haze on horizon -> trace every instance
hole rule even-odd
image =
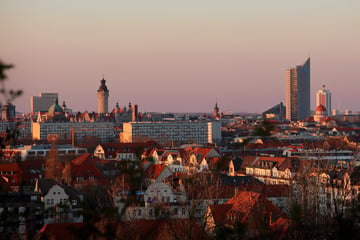
[[[332,106],[343,111],[348,108],[355,112],[360,110],[358,93],[360,88],[358,69],[360,61],[360,2],[355,0],[343,1],[329,0],[309,1],[288,1],[284,0],[264,1],[168,1],[164,0],[148,1],[36,1],[1,1],[0,6],[0,59],[6,63],[15,63],[15,68],[8,71],[7,88],[24,89],[24,94],[14,102],[18,112],[29,112],[30,96],[45,92],[59,92],[59,102],[65,101],[68,107],[76,111],[97,111],[97,90],[104,73],[110,93],[108,109],[114,108],[117,101],[121,107],[131,102],[139,105],[139,111],[210,112],[217,99],[221,112],[261,112],[285,100],[285,69],[303,64],[307,58],[311,56],[311,108],[315,108],[315,93],[325,84],[332,93]]]

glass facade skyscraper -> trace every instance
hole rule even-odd
[[[310,58],[308,58],[304,64],[286,70],[286,119],[292,121],[303,120],[310,116]]]

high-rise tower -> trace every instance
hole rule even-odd
[[[328,117],[329,116],[331,116],[331,92],[327,89],[325,89],[325,85],[323,85],[323,88],[318,91],[316,95],[316,106],[322,105],[326,108]]]
[[[292,121],[303,120],[310,116],[310,58],[308,58],[304,64],[296,67],[292,68],[286,70],[286,119]]]
[[[220,117],[219,110],[217,103],[218,102],[216,102],[213,112],[213,118],[219,118]]]
[[[104,113],[108,113],[108,103],[109,91],[105,83],[106,82],[104,78],[101,80],[101,84],[98,90],[97,89],[98,101],[98,112],[99,114]]]

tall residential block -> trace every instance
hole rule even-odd
[[[331,106],[331,93],[327,88],[326,90],[325,85],[323,85],[323,88],[318,91],[316,95],[316,106],[322,105],[326,108],[327,112],[327,115],[330,116],[332,115],[331,112],[332,111]]]
[[[286,70],[286,119],[292,121],[303,120],[310,116],[310,58],[308,58],[304,64]]]
[[[134,142],[139,142],[143,140],[153,140],[161,144],[174,143],[176,144],[193,143],[205,144],[210,143],[219,143],[221,140],[221,122],[217,121],[210,122],[133,122],[123,123],[123,131],[121,139],[121,142],[125,142],[129,143]]]
[[[58,93],[40,93],[40,95],[38,96],[31,96],[30,103],[30,110],[32,113],[41,112],[47,112],[50,106],[54,103],[57,98],[58,100]]]
[[[32,140],[38,140],[42,141],[48,140],[49,137],[54,136],[61,140],[71,140],[75,143],[81,143],[87,141],[87,137],[96,137],[101,143],[112,142],[114,139],[114,132],[113,130],[114,126],[114,122],[43,122],[40,121],[31,123],[32,135]]]
[[[97,89],[98,101],[98,113],[108,113],[108,103],[109,91],[105,83],[107,81],[103,78],[101,81],[101,84],[98,90]]]

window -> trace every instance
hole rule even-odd
[[[185,215],[185,208],[182,208],[182,215]]]

